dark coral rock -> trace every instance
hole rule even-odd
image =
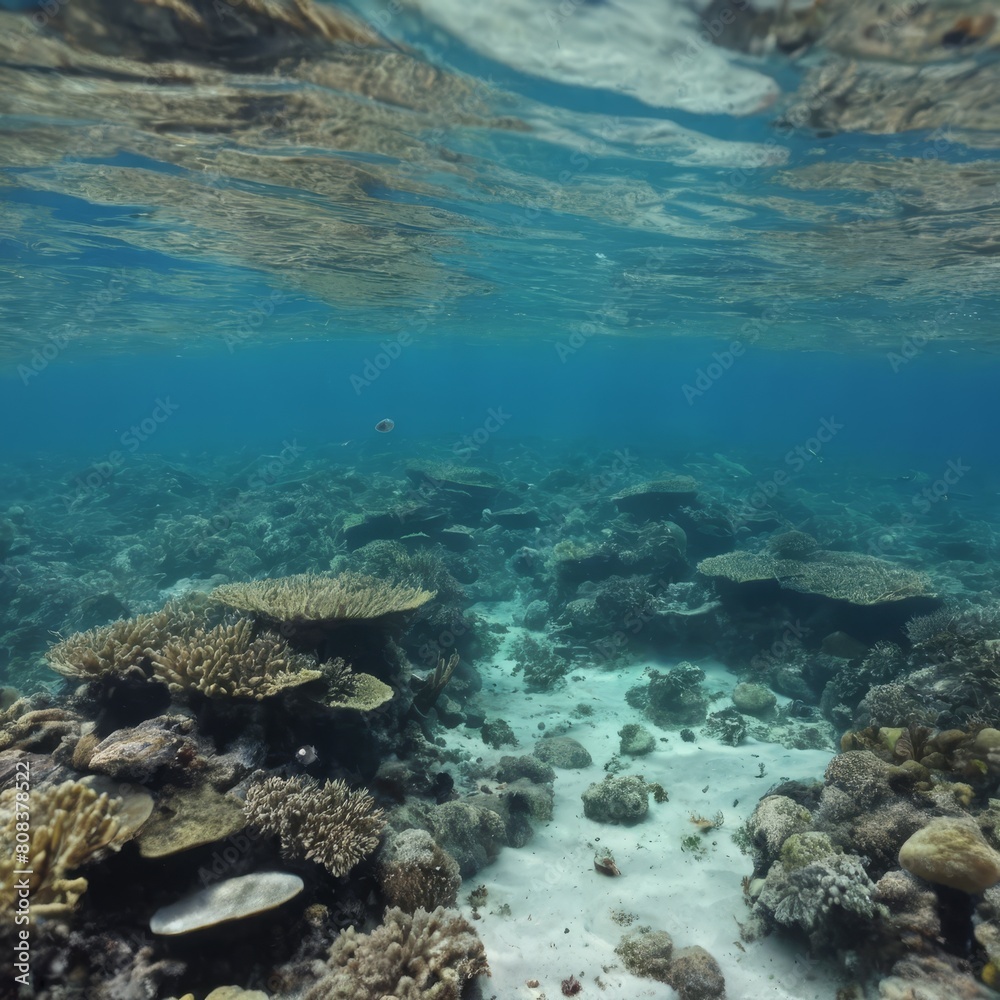
[[[585,816],[598,822],[631,824],[639,821],[645,817],[648,811],[648,797],[650,788],[642,777],[634,775],[614,776],[608,775],[603,781],[590,785],[582,795]]]
[[[725,981],[717,961],[703,948],[698,945],[678,950],[671,961],[669,973],[669,983],[678,993],[680,1000],[722,1000],[725,996]]]
[[[497,770],[496,779],[501,782],[508,783],[513,782],[520,778],[526,778],[530,781],[537,783],[547,783],[555,780],[555,772],[551,766],[535,756],[505,756],[500,759]]]
[[[480,728],[481,735],[484,743],[496,749],[506,746],[517,746],[518,742],[510,725],[504,719],[494,721],[485,721]]]
[[[723,744],[734,747],[739,745],[745,739],[747,730],[746,722],[740,712],[734,707],[730,707],[709,715],[705,727],[706,733],[719,739]]]
[[[585,747],[572,737],[564,736],[554,736],[541,739],[535,745],[533,752],[535,756],[557,768],[568,769],[578,769],[587,767],[592,764],[592,757]]]
[[[701,724],[705,719],[708,706],[708,698],[701,685],[705,678],[704,672],[693,664],[685,662],[665,673],[650,669],[648,691],[649,703],[646,714],[659,726],[683,726]]]

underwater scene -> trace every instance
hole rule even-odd
[[[0,29],[0,1000],[989,1000],[1000,995],[1000,27],[988,0],[2,0]]]

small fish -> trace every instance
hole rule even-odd
[[[386,418],[379,421],[375,426],[376,431],[383,433],[388,433],[392,431],[395,425],[394,421],[388,418]]]
[[[309,766],[318,759],[318,755],[314,746],[307,745],[301,747],[296,751],[295,756],[296,761],[303,766]]]

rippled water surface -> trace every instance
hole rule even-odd
[[[721,1],[703,13],[675,0],[542,4],[521,0],[476,5],[453,0],[357,4],[352,10],[277,15],[281,4],[160,5],[72,0],[51,16],[34,7],[0,14],[4,256],[0,356],[15,367],[37,348],[85,357],[92,352],[224,350],[236,343],[388,334],[411,326],[433,338],[738,337],[762,346],[812,350],[898,347],[905,336],[990,350],[1000,174],[996,153],[1000,83],[991,13],[963,7],[835,3],[776,15]]]

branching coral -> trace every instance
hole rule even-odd
[[[335,876],[344,875],[374,850],[385,823],[383,812],[375,807],[374,800],[367,792],[349,789],[344,781],[327,781],[321,785],[305,776],[284,780],[273,776],[250,786],[245,800],[248,823],[280,838],[283,850],[288,856],[301,857],[321,863]]]
[[[82,783],[68,781],[60,785],[33,790],[28,801],[28,793],[12,788],[0,794],[0,913],[13,911],[19,897],[14,890],[19,878],[14,872],[27,870],[32,916],[62,915],[71,911],[87,887],[87,879],[69,875],[111,844],[119,830],[118,813],[122,800],[95,791]],[[11,928],[14,921],[4,916],[1,923]]]
[[[263,699],[317,680],[326,685],[326,702],[330,707],[369,712],[394,697],[392,688],[371,675],[353,672],[341,658],[318,665],[312,656],[295,652],[278,634],[260,631],[250,618],[222,623],[208,630],[196,614],[168,604],[162,611],[72,635],[50,649],[48,655],[52,667],[65,676],[90,680],[133,675],[141,679],[161,681],[175,694],[197,691],[210,697],[235,697]]]
[[[160,611],[114,622],[108,625],[82,632],[72,634],[50,648],[46,655],[51,667],[64,676],[76,679],[91,680],[106,676],[125,676],[138,670],[145,676],[152,653],[169,639],[183,634],[195,626],[195,615],[169,604]]]
[[[912,618],[904,628],[913,646],[924,647],[933,650],[947,651],[963,645],[968,646],[978,641],[997,638],[1000,634],[1000,607],[957,607],[953,605],[946,605],[931,614]]]
[[[438,657],[438,662],[435,668],[426,678],[423,686],[413,699],[413,706],[423,717],[434,706],[460,662],[459,653],[454,653],[446,660],[442,657]]]
[[[314,668],[314,661],[311,657],[293,652],[279,636],[265,633],[255,636],[253,623],[247,618],[232,624],[222,624],[210,630],[198,628],[187,638],[170,640],[150,656],[154,672],[174,693],[194,689],[210,697],[248,697],[260,699],[274,695],[285,689],[319,679],[324,675]]]
[[[412,916],[397,908],[387,909],[382,925],[369,934],[358,934],[353,927],[341,933],[331,948],[327,974],[306,995],[305,1000],[357,1000],[361,997],[390,997],[394,1000],[459,1000],[465,984],[478,975],[490,975],[484,948],[473,927],[456,911],[439,907],[431,912],[419,908]]]
[[[212,593],[213,599],[240,611],[278,622],[329,624],[354,620],[371,620],[419,608],[435,596],[434,592],[404,585],[388,583],[372,577],[354,573],[345,573],[334,578],[310,574],[224,585],[216,588]]]

